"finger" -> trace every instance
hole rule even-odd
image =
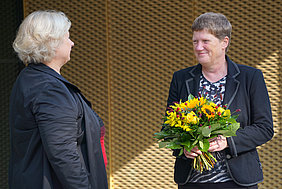
[[[214,141],[210,143],[210,146],[208,151],[216,151],[220,146],[219,142],[218,141]]]
[[[192,158],[193,159],[199,155],[203,154],[202,153],[199,149],[198,151],[198,148],[194,148],[190,151],[192,152],[190,152],[185,149],[184,148],[184,153],[187,158]]]
[[[215,143],[211,145],[210,144],[209,151],[211,151],[215,150],[219,148],[219,145],[216,143]]]
[[[194,159],[195,158],[199,155],[197,154],[192,152],[188,152],[184,154],[186,155],[185,156],[188,158]]]
[[[199,150],[197,150],[193,152],[197,154],[197,155],[201,155],[203,153]]]
[[[220,140],[225,139],[225,138],[223,135],[219,135],[218,138]]]
[[[210,147],[208,151],[212,152],[219,151],[219,146],[217,145],[213,145],[215,146]]]
[[[214,142],[213,141],[217,140],[217,137],[215,137],[207,140],[210,142]]]
[[[212,146],[218,144],[218,141],[212,141],[211,143],[210,141],[210,146]]]
[[[197,148],[199,147],[196,147],[191,150],[191,152],[198,154],[196,155],[201,155],[203,153]]]

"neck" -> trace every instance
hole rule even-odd
[[[52,62],[43,63],[54,70],[59,74],[60,74],[60,70],[62,66],[61,65],[56,63],[57,62],[51,61]]]
[[[210,81],[210,82],[214,82],[218,81],[222,78],[227,75],[227,62],[224,60],[223,62],[215,64],[212,66],[208,67],[202,66],[202,73],[206,79]]]

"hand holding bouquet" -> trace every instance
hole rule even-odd
[[[231,115],[230,109],[227,109],[226,105],[217,105],[211,101],[203,97],[199,98],[195,98],[193,95],[189,95],[187,102],[180,102],[170,106],[164,118],[164,121],[161,132],[155,133],[154,137],[158,139],[160,148],[179,149],[180,151],[179,156],[183,154],[183,148],[190,152],[194,148],[196,147],[203,153],[196,157],[193,162],[193,168],[201,172],[204,170],[210,170],[217,161],[208,150],[210,146],[209,140],[210,140],[221,135],[225,137],[236,136],[236,132],[241,125],[235,121],[238,115]]]

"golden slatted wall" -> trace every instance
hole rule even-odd
[[[232,41],[228,54],[235,62],[259,68],[263,71],[271,99],[275,130],[275,135],[273,140],[259,148],[260,155],[263,166],[265,181],[259,185],[260,189],[279,188],[281,178],[280,171],[281,167],[279,155],[282,155],[279,146],[281,142],[281,72],[281,4],[279,0],[255,1],[246,0],[225,2],[226,1],[183,1],[179,0],[169,1],[149,0],[89,1],[24,0],[25,14],[38,9],[54,9],[61,10],[67,14],[72,22],[71,37],[75,43],[72,53],[71,61],[63,68],[63,75],[74,84],[78,85],[85,95],[93,104],[94,108],[104,120],[107,130],[106,145],[109,164],[107,169],[110,188],[150,188],[155,189],[160,188],[177,188],[173,181],[173,159],[169,150],[158,149],[156,142],[152,137],[155,132],[159,131],[163,112],[165,108],[169,85],[173,72],[196,63],[192,51],[191,35],[190,27],[194,19],[200,14],[207,11],[220,12],[226,15],[233,25]]]

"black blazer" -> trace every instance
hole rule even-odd
[[[274,133],[273,128],[273,123],[270,103],[268,94],[262,72],[258,69],[253,68],[248,66],[235,64],[226,56],[228,67],[225,95],[224,94],[223,104],[227,104],[232,113],[237,109],[242,109],[237,120],[240,124],[240,128],[237,132],[237,136],[227,138],[229,148],[225,149],[226,153],[227,164],[228,170],[233,180],[238,184],[244,186],[248,186],[256,184],[263,181],[263,176],[261,163],[260,163],[256,147],[265,143],[271,139]],[[199,79],[202,73],[200,64],[175,72],[171,82],[167,104],[167,106],[179,101],[186,101],[190,93],[198,97]],[[188,182],[191,172],[191,160],[183,156],[176,158],[175,167],[175,182],[181,185]]]
[[[11,151],[9,173],[9,185],[11,189],[38,189],[42,188],[47,189],[59,189],[63,188],[72,189],[103,189],[107,188],[107,179],[100,141],[100,127],[98,117],[92,109],[90,102],[86,100],[77,87],[71,84],[64,78],[52,69],[43,64],[29,64],[19,75],[13,87],[10,99],[10,115],[9,119],[11,139]]]

